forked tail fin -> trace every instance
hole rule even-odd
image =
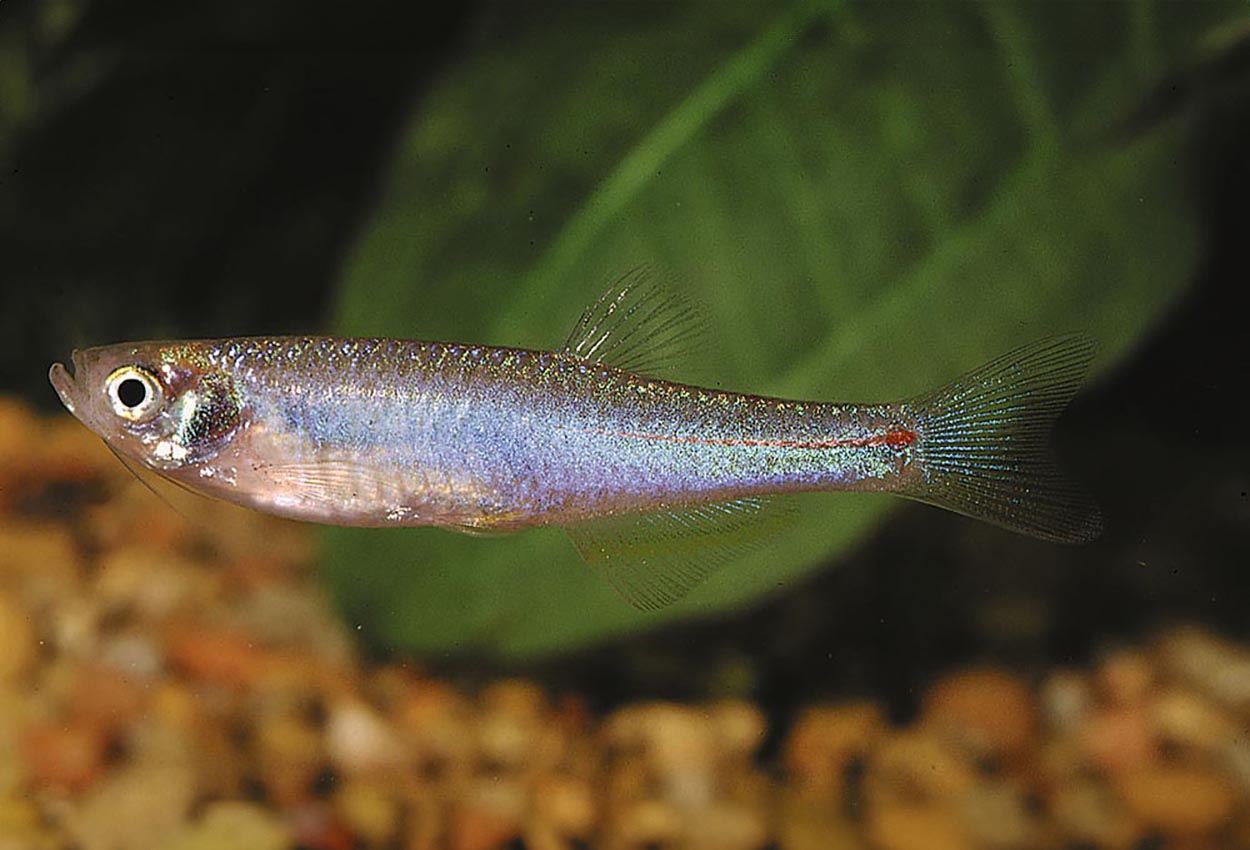
[[[1093,340],[1077,334],[1043,339],[1011,352],[929,394],[908,402],[915,414],[919,437],[917,449],[921,475],[902,495],[1053,542],[1076,543],[1096,539],[1102,528],[1101,512],[1089,496],[1059,473],[1052,462],[1049,447],[1051,426],[1078,389],[1096,348]]]

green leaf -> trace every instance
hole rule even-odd
[[[1238,3],[1173,4],[1145,1],[1090,5],[990,0],[983,3],[796,4],[778,12],[775,4],[558,4],[475,42],[416,110],[402,140],[385,195],[347,266],[337,314],[341,331],[555,348],[607,279],[647,260],[677,269],[714,318],[716,341],[676,377],[746,391],[822,399],[886,400],[924,391],[1016,345],[1053,332],[1081,329],[1101,339],[1104,367],[1152,325],[1186,286],[1196,259],[1196,223],[1187,187],[1185,123],[1173,118],[1124,141],[1111,132],[1169,72],[1192,59],[1204,32],[1240,12]],[[328,532],[328,577],[346,611],[380,640],[423,653],[467,652],[522,656],[575,647],[682,617],[712,614],[790,584],[845,549],[881,521],[895,502],[887,497],[813,494],[786,537],[720,572],[681,603],[656,615],[638,614],[590,574],[561,532],[541,530],[499,539],[468,538],[438,529]]]

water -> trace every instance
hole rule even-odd
[[[1220,14],[1186,24],[1169,4],[1151,5],[1160,50],[1117,108],[1137,116],[1109,141],[1069,147],[1094,77],[1119,67],[1116,8],[1080,24],[1086,39],[1058,38],[1074,21],[933,4],[926,16],[901,4],[806,23],[792,55],[751,6],[697,15],[650,6],[525,12],[485,4],[432,19],[388,4],[349,20],[309,7],[222,5],[187,20],[142,3],[129,20],[88,2],[0,20],[0,37],[47,47],[37,75],[21,53],[0,74],[17,97],[0,128],[0,225],[5,258],[0,365],[0,847],[98,848],[253,847],[1011,847],[1250,846],[1242,814],[1250,788],[1244,734],[1250,703],[1245,571],[1250,465],[1238,403],[1245,384],[1236,283],[1246,280],[1247,102],[1235,38],[1224,55],[1199,46]],[[1066,315],[1108,328],[1105,366],[1060,424],[1059,453],[1105,507],[1107,534],[1090,547],[1053,547],[914,505],[794,567],[779,587],[748,602],[594,637],[539,656],[509,651],[509,636],[536,623],[501,605],[516,593],[470,577],[449,609],[411,592],[418,578],[472,576],[477,561],[390,561],[382,544],[363,562],[324,564],[321,532],[192,502],[190,521],[151,495],[58,406],[45,372],[73,346],[128,338],[315,331],[373,316],[430,336],[503,344],[556,344],[587,293],[623,261],[675,260],[714,319],[716,343],[691,365],[706,380],[817,381],[867,394],[926,389],[909,368],[953,368],[966,354]],[[770,62],[761,84],[707,117],[689,97],[736,56]],[[505,567],[514,539],[464,542]],[[1143,162],[1154,169],[1131,208],[1124,193]],[[1060,129],[1053,150],[1038,143],[1048,109]],[[985,105],[973,122],[955,108],[970,92]],[[551,271],[575,253],[587,280]],[[1176,156],[1151,161],[1142,150],[1175,141]],[[859,365],[824,377],[825,357]],[[1061,178],[1072,203],[1046,206]],[[79,45],[116,42],[105,59]],[[1013,177],[1031,190],[1006,204]],[[1005,69],[1041,68],[1033,82]]]

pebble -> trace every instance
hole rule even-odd
[[[456,806],[449,826],[450,850],[501,850],[521,834],[525,803],[525,798],[520,788],[511,783],[486,780],[472,786]]]
[[[236,801],[221,801],[208,804],[201,818],[186,827],[160,844],[160,850],[220,850],[225,847],[234,850],[286,850],[293,846],[294,838],[288,826],[279,818],[255,804]]]
[[[1168,746],[1192,749],[1202,753],[1219,752],[1229,745],[1246,739],[1236,719],[1225,709],[1197,693],[1176,687],[1167,687],[1153,699],[1149,711],[1150,722],[1158,735]]]
[[[1096,675],[1097,686],[1104,701],[1113,706],[1123,708],[1138,706],[1145,702],[1155,684],[1155,673],[1153,663],[1143,650],[1121,650],[1111,654],[1099,665]]]
[[[321,801],[310,801],[294,808],[290,815],[289,820],[296,847],[300,850],[356,850],[356,840],[349,830],[338,818],[333,810]]]
[[[1250,650],[1232,643],[1195,627],[1183,627],[1164,635],[1158,642],[1158,653],[1164,666],[1183,681],[1189,682],[1206,695],[1240,712],[1250,712]]]
[[[405,850],[442,850],[445,846],[443,835],[447,818],[442,801],[432,794],[420,792],[413,794],[409,785],[409,792],[405,798],[407,812],[402,844]]]
[[[1107,787],[1092,780],[1075,778],[1055,788],[1048,800],[1048,811],[1061,837],[1074,846],[1089,846],[1109,850],[1133,850],[1142,836],[1142,830],[1136,821]]]
[[[381,846],[389,844],[398,831],[400,819],[399,805],[392,788],[379,782],[356,779],[349,779],[343,783],[334,796],[334,806],[339,818],[348,830],[369,846]]]
[[[530,824],[526,828],[519,842],[517,842],[527,850],[570,850],[569,844],[551,829],[541,824]]]
[[[165,634],[165,653],[170,663],[194,680],[240,689],[257,684],[269,671],[270,655],[246,635],[185,622],[167,628]]]
[[[0,850],[54,850],[64,845],[47,826],[40,811],[32,801],[0,794]]]
[[[984,669],[960,672],[947,677],[931,688],[925,699],[922,722],[968,747],[978,755],[1010,761],[1016,760],[1033,747],[1037,733],[1037,711],[1031,690],[1022,679],[1004,670]]]
[[[52,481],[85,481],[110,477],[116,480],[129,475],[100,439],[68,414],[44,420],[39,433],[36,452],[32,455],[37,460],[40,477]]]
[[[64,722],[48,720],[34,723],[27,729],[24,739],[25,762],[30,782],[36,786],[63,790],[72,793],[79,793],[91,786],[103,775],[105,754],[109,740],[98,724],[80,721]]]
[[[223,501],[198,499],[196,503],[208,522],[200,523],[200,528],[211,532],[209,540],[218,558],[224,562],[259,553],[278,562],[307,569],[315,554],[311,544],[315,537],[307,532],[307,526],[291,520],[282,520]]]
[[[102,609],[114,615],[130,613],[151,621],[162,620],[189,606],[202,605],[211,595],[213,582],[205,571],[164,547],[142,546],[132,543],[105,553],[101,558],[94,583],[95,597]]]
[[[63,657],[78,659],[90,659],[98,654],[103,613],[95,600],[86,594],[74,593],[65,595],[48,613],[47,638],[53,649]]]
[[[589,836],[597,820],[597,802],[592,787],[584,780],[567,776],[544,776],[535,783],[533,794],[533,816],[536,821],[551,828],[556,835],[584,839]]]
[[[197,702],[199,715],[193,728],[193,736],[187,739],[194,747],[200,789],[207,795],[226,797],[236,796],[244,786],[245,780],[255,780],[257,753],[240,749],[236,736],[238,727],[231,724],[228,713],[205,709],[201,702]],[[172,723],[170,728],[179,728]]]
[[[564,694],[558,700],[553,707],[551,722],[559,728],[567,738],[585,738],[597,721],[592,714],[585,697],[573,694]]]
[[[1250,795],[1250,739],[1243,735],[1239,735],[1236,739],[1228,742],[1216,752],[1214,762],[1222,766],[1241,789],[1243,796]],[[1246,841],[1247,846],[1250,847],[1250,841]],[[1250,822],[1246,825],[1250,830]]]
[[[21,583],[24,599],[30,606],[41,606],[56,602],[66,588],[76,587],[82,570],[78,549],[68,529],[53,524],[0,522],[0,581]]]
[[[286,559],[274,557],[263,552],[255,552],[242,554],[229,560],[223,566],[222,573],[231,591],[242,594],[247,594],[266,587],[289,587],[300,571]]]
[[[150,703],[152,715],[158,721],[189,732],[203,722],[203,704],[183,682],[167,680],[154,685]]]
[[[0,688],[20,679],[33,664],[36,657],[36,636],[34,626],[26,610],[0,589]]]
[[[108,503],[88,508],[86,529],[93,543],[107,552],[131,546],[153,551],[175,553],[192,549],[199,533],[195,523],[179,512],[187,508],[177,508],[162,500],[174,494],[157,496],[132,477],[127,477],[125,484]],[[202,525],[207,521],[195,498],[177,491],[179,501],[191,501],[190,516],[195,516]],[[124,467],[114,461],[119,474],[130,476]],[[156,485],[168,491],[173,485]]]
[[[1093,694],[1087,676],[1077,671],[1061,670],[1048,675],[1041,688],[1039,696],[1044,719],[1049,729],[1059,734],[1071,734],[1084,722],[1093,705]]]
[[[846,769],[852,761],[868,753],[884,733],[886,725],[879,705],[864,702],[845,704],[840,706],[811,708],[802,713],[788,736],[784,753],[785,768],[791,780],[802,793],[815,798],[832,799],[843,796]]]
[[[768,844],[768,827],[761,812],[752,807],[730,803],[718,802],[688,813],[685,819],[686,840],[683,846],[691,850],[756,850]]]
[[[640,755],[658,780],[664,798],[683,808],[697,808],[709,802],[715,796],[717,749],[705,711],[670,704],[652,703],[618,712],[610,732],[623,746],[642,749]]]
[[[0,397],[0,507],[4,507],[12,495],[22,492],[28,480],[34,477],[35,473],[41,423],[27,405],[10,398]]]
[[[731,700],[718,703],[709,708],[710,720],[723,757],[731,761],[751,759],[764,741],[768,727],[766,718],[758,707],[741,700]]]
[[[190,770],[197,785],[202,784],[206,765],[199,759],[200,753],[192,741],[188,740],[179,728],[155,722],[135,723],[128,731],[123,742],[125,748],[116,754],[116,760],[125,765],[151,764],[158,766],[185,766]]]
[[[1083,748],[1074,736],[1065,736],[1048,740],[1041,745],[1035,765],[1039,774],[1034,776],[1035,787],[1045,790],[1070,781],[1090,771]]]
[[[1081,729],[1079,736],[1085,757],[1090,764],[1109,773],[1124,773],[1142,769],[1154,763],[1158,757],[1158,741],[1155,729],[1145,708],[1139,705],[1131,707],[1102,709],[1091,715]]]
[[[1005,782],[977,784],[958,800],[958,812],[972,836],[975,845],[986,850],[1032,850],[1039,831],[1036,818],[1030,814],[1024,797],[1019,790]]]
[[[476,731],[476,741],[483,760],[493,770],[517,770],[530,761],[537,731],[536,727],[513,715],[498,711],[490,711],[479,719]]]
[[[280,806],[291,806],[307,799],[324,760],[321,732],[314,725],[290,712],[264,716],[256,724],[254,733],[257,765],[267,792]]]
[[[97,664],[88,664],[79,668],[68,701],[69,712],[74,718],[103,730],[114,731],[125,727],[137,718],[145,708],[146,698],[146,686],[137,683],[123,672]]]
[[[944,806],[932,804],[887,803],[872,806],[867,819],[866,831],[874,848],[880,850],[973,850],[976,846],[967,828],[955,812]]]
[[[635,802],[622,808],[612,823],[613,845],[623,849],[661,847],[678,840],[683,834],[683,820],[679,811],[672,805],[661,800],[648,799]]]
[[[1116,783],[1119,794],[1128,812],[1149,829],[1159,830],[1162,834],[1181,838],[1209,836],[1228,823],[1232,817],[1237,800],[1236,792],[1228,779],[1211,770],[1185,767],[1160,767],[1124,774]]]
[[[362,701],[344,697],[329,708],[326,725],[324,747],[332,763],[346,774],[384,773],[402,769],[406,760],[405,750],[400,737],[382,716]]]
[[[301,850],[356,850],[356,839],[328,805],[318,800],[296,806],[290,812],[289,821],[292,833],[295,837],[295,846]]]
[[[809,800],[796,799],[783,804],[776,829],[779,846],[785,850],[864,850],[867,846],[856,825],[827,805],[815,804]]]
[[[98,654],[100,663],[131,681],[152,684],[160,680],[164,673],[164,655],[157,643],[146,631],[135,630],[130,632],[124,632],[106,638],[101,641]]]
[[[268,586],[258,588],[242,599],[232,599],[229,610],[231,628],[248,635],[265,645],[274,647],[295,646],[314,654],[326,664],[346,664],[352,662],[353,650],[342,621],[335,617],[323,593],[310,587],[286,587]]]
[[[397,704],[393,712],[401,737],[412,746],[414,757],[421,775],[427,778],[436,778],[458,767],[466,767],[473,744],[466,703],[463,697],[452,689],[438,682],[420,681]]]
[[[655,793],[653,777],[648,766],[641,758],[633,757],[613,759],[612,768],[604,778],[601,786],[603,796],[610,802],[622,801],[631,802],[641,799]]]
[[[195,776],[187,766],[176,764],[149,764],[130,764],[112,773],[97,784],[82,803],[67,812],[66,823],[67,830],[82,850],[155,850],[182,830],[195,797]]]
[[[529,681],[518,679],[505,679],[494,682],[484,689],[481,695],[481,705],[484,712],[508,715],[524,723],[541,723],[549,712],[548,700],[542,689]]]
[[[606,717],[603,722],[602,733],[608,745],[617,751],[623,753],[640,752],[644,749],[647,739],[647,722],[656,705],[649,703],[626,706],[618,709]]]
[[[888,737],[877,747],[870,760],[867,777],[875,799],[886,800],[915,800],[934,801],[949,800],[965,795],[975,786],[977,779],[974,769],[946,739],[922,729],[901,732]]]

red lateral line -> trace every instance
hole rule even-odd
[[[605,436],[651,440],[675,443],[726,446],[814,449],[857,448],[888,446],[892,448],[905,448],[917,439],[917,433],[894,425],[884,433],[861,438],[851,438],[817,441],[711,438],[666,435],[641,432],[617,432],[598,430],[591,431]]]

